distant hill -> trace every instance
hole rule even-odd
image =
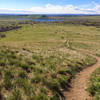
[[[23,19],[21,18],[28,19],[26,18],[31,19],[37,19],[38,18],[43,19],[47,19],[51,17],[60,17],[61,19],[61,17],[65,18],[70,17],[76,17],[80,16],[78,17],[87,16],[100,16],[98,13],[98,15],[96,14],[97,15],[90,14],[92,15],[86,14],[0,14],[0,19],[21,19],[19,18]]]

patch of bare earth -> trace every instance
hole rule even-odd
[[[100,67],[100,58],[95,56],[88,53],[89,55],[96,58],[97,59],[97,63],[91,66],[86,68],[79,73],[77,74],[76,75],[72,80],[71,83],[71,88],[68,89],[70,90],[64,93],[64,94],[66,98],[65,100],[93,100],[92,95],[91,97],[87,91],[87,85],[90,77],[93,72],[99,67]]]

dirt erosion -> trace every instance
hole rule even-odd
[[[97,59],[97,63],[91,66],[86,68],[80,72],[76,74],[76,76],[72,79],[71,84],[71,88],[68,89],[70,90],[64,93],[64,94],[66,98],[65,100],[93,100],[92,95],[91,97],[87,91],[87,86],[89,79],[91,75],[96,69],[100,67],[100,58],[95,56],[91,54],[87,54]]]

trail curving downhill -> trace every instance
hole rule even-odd
[[[71,84],[71,88],[68,89],[70,90],[64,93],[64,94],[66,98],[65,100],[93,100],[92,96],[90,96],[86,89],[87,89],[87,87],[88,81],[91,75],[96,69],[100,67],[100,58],[89,53],[90,52],[82,51],[83,52],[84,52],[93,57],[97,59],[97,63],[93,65],[82,70],[80,73],[76,74],[75,78],[72,79]]]

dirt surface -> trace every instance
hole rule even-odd
[[[100,58],[95,56],[91,54],[88,54],[91,56],[97,59],[97,63],[92,66],[86,68],[80,72],[81,73],[76,74],[75,78],[73,78],[71,84],[71,88],[69,88],[69,91],[64,93],[64,94],[66,98],[65,100],[93,100],[93,99],[89,94],[87,91],[87,86],[89,79],[91,75],[96,69],[100,67]]]

